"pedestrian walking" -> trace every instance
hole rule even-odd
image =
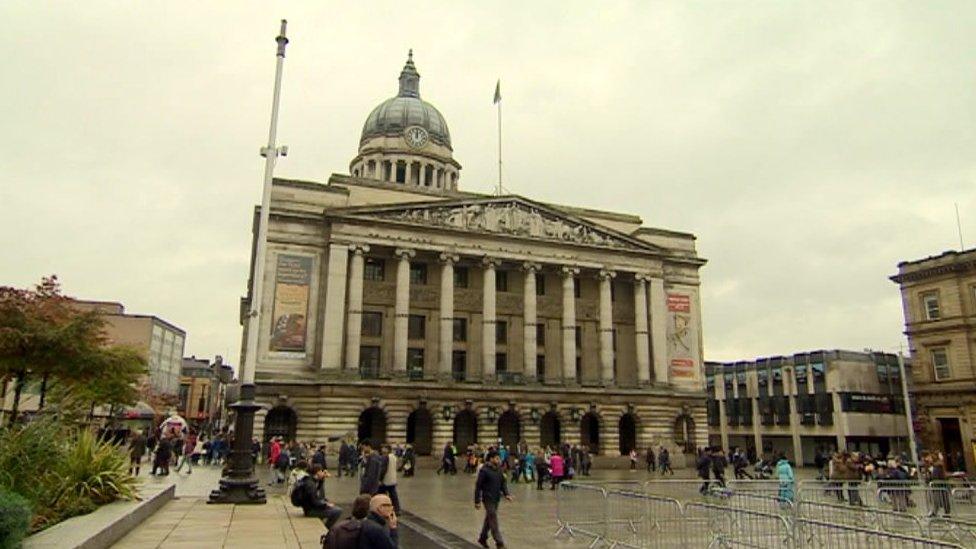
[[[197,445],[197,436],[194,431],[190,431],[183,443],[182,448],[182,453],[179,461],[176,467],[176,472],[180,472],[185,464],[188,470],[186,474],[192,474],[192,457]]]
[[[551,480],[551,490],[555,490],[557,486],[563,479],[565,472],[565,465],[563,457],[558,453],[554,453],[550,459],[550,470],[549,472]]]
[[[661,447],[659,452],[658,459],[658,463],[661,476],[663,476],[667,473],[670,473],[672,477],[674,474],[674,472],[671,468],[670,454],[667,448]]]
[[[151,475],[157,475],[157,470],[160,470],[159,475],[169,475],[169,469],[173,445],[172,441],[167,437],[162,437],[157,444]]]
[[[782,452],[780,452],[777,457],[776,473],[779,481],[779,489],[778,494],[780,503],[784,504],[788,502],[793,505],[795,497],[795,480],[793,468]]]
[[[483,547],[488,547],[487,543],[489,531],[498,548],[504,547],[504,541],[501,534],[498,517],[498,507],[502,497],[509,501],[514,500],[508,491],[506,480],[504,475],[500,470],[501,459],[497,452],[492,451],[488,453],[486,462],[479,471],[474,494],[475,508],[479,509],[484,504],[485,516],[481,532],[477,542]]]
[[[399,515],[401,511],[400,502],[398,497],[397,486],[398,459],[395,453],[393,453],[388,445],[384,445],[382,451],[386,459],[385,472],[381,479],[378,493],[388,495],[391,500],[394,507],[394,511]]]
[[[362,476],[360,480],[360,493],[365,494],[376,495],[379,490],[381,480],[387,471],[384,470],[386,463],[384,457],[373,451],[372,442],[366,441],[362,443],[363,458],[365,462]]]
[[[636,472],[637,468],[638,458],[637,450],[632,448],[629,453],[630,467],[630,472]]]
[[[700,449],[698,455],[696,462],[697,475],[702,479],[702,483],[699,489],[699,493],[703,495],[707,494],[710,486],[710,475],[712,468],[712,459],[708,449]]]
[[[656,471],[656,459],[655,454],[652,447],[648,446],[645,457],[646,463],[646,468],[647,472],[652,473]]]
[[[147,437],[139,432],[135,432],[132,436],[129,447],[130,463],[129,473],[138,476],[140,472],[141,463],[142,459],[146,452]]]

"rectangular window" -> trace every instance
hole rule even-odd
[[[544,323],[540,323],[536,325],[536,342],[538,346],[545,346],[545,336],[546,332]]]
[[[542,273],[535,274],[536,280],[536,296],[545,296],[545,278]]]
[[[507,373],[507,353],[496,353],[495,358],[495,367],[496,375],[502,376],[503,374]]]
[[[464,381],[466,378],[466,352],[455,350],[452,354],[452,377],[454,381]]]
[[[545,355],[538,354],[536,358],[536,371],[537,381],[541,383],[545,381],[546,371],[546,366]]]
[[[407,367],[409,380],[418,380],[423,378],[424,362],[424,348],[408,348],[407,357]]]
[[[496,321],[496,344],[507,344],[507,322],[499,320],[500,321]]]
[[[611,279],[610,286],[611,302],[615,302],[616,300],[616,285]]]
[[[469,271],[467,267],[459,267],[455,266],[453,271],[454,275],[454,286],[458,288],[469,288]]]
[[[425,285],[427,284],[427,265],[420,263],[410,263],[410,284]]]
[[[922,294],[921,298],[926,321],[927,320],[937,320],[941,318],[938,295],[936,292],[931,292]]]
[[[185,413],[189,396],[189,392],[190,388],[189,385],[180,385],[179,392],[179,407],[180,411]]]
[[[506,271],[497,271],[495,280],[496,284],[496,291],[501,292],[508,292],[508,276]]]
[[[453,341],[458,342],[467,342],[467,324],[466,319],[462,318],[454,318],[453,321]]]
[[[582,326],[575,326],[575,346],[578,353],[581,349],[582,343]]]
[[[930,352],[935,378],[938,381],[949,379],[951,375],[947,349],[944,347],[931,349]]]
[[[574,295],[577,299],[581,297],[581,288],[580,281],[579,279],[574,277],[573,279],[574,291]]]
[[[582,360],[580,356],[577,356],[575,362],[575,376],[578,383],[582,378]]]
[[[382,334],[382,328],[383,314],[379,312],[363,312],[362,315],[361,325],[362,327],[361,332],[363,337],[380,337]]]
[[[383,259],[371,258],[365,258],[364,269],[364,279],[370,281],[383,281],[385,273],[385,263]]]
[[[363,379],[375,379],[379,377],[380,367],[380,346],[361,346],[360,351],[360,374]]]
[[[425,315],[409,315],[408,320],[408,339],[414,340],[423,339],[425,338],[425,331],[426,319]]]
[[[719,401],[713,398],[708,398],[706,402],[707,412],[707,417],[708,425],[712,427],[718,427],[720,423]]]

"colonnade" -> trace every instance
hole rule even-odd
[[[614,385],[613,298],[611,284],[618,277],[633,284],[637,379],[641,385],[669,382],[666,353],[665,294],[663,279],[648,273],[630,272],[606,268],[599,271],[599,361],[600,381],[606,385]],[[322,337],[322,368],[326,370],[342,369],[343,344],[345,344],[345,370],[356,371],[359,365],[363,300],[364,260],[371,247],[365,244],[331,243],[325,283],[326,298]],[[460,259],[459,254],[420,250],[436,254],[441,266],[438,319],[439,335],[437,377],[443,381],[451,380],[454,333],[454,268]],[[418,254],[416,249],[399,248],[394,251],[396,262],[393,375],[406,377],[409,321],[410,262]],[[561,371],[563,383],[578,384],[576,367],[577,349],[576,281],[581,269],[571,265],[557,265],[562,278]],[[536,275],[544,269],[541,263],[525,260],[519,266],[524,274],[523,299],[523,377],[530,382],[537,380],[537,308]],[[483,380],[489,381],[495,378],[496,278],[501,259],[489,256],[481,258],[483,281],[482,338],[481,344]]]
[[[455,189],[456,185],[458,172],[449,165],[442,162],[417,160],[417,157],[407,156],[394,156],[385,155],[365,158],[352,166],[351,172],[354,176],[392,183],[397,183],[396,173],[398,165],[402,164],[405,171],[404,184],[443,189]]]

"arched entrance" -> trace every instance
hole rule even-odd
[[[555,411],[550,411],[542,416],[540,423],[540,442],[543,447],[550,446],[554,448],[558,447],[561,443],[561,425],[559,417]]]
[[[600,454],[600,427],[599,416],[594,412],[588,412],[582,417],[580,425],[581,443],[588,446],[591,453]]]
[[[386,416],[382,409],[374,406],[364,410],[359,416],[358,425],[357,436],[360,443],[368,441],[375,446],[386,442]]]
[[[632,413],[627,413],[622,415],[618,423],[619,443],[619,450],[621,455],[627,455],[631,450],[636,449],[636,419]]]
[[[293,409],[286,406],[278,406],[269,411],[265,419],[264,428],[264,440],[268,441],[273,437],[281,437],[286,440],[295,440],[297,424],[297,416]]]
[[[511,410],[507,410],[499,416],[498,425],[498,431],[502,444],[511,448],[515,448],[519,441],[521,436],[521,429],[519,417],[515,411]]]
[[[407,421],[407,427],[406,442],[413,445],[414,450],[417,455],[430,455],[432,451],[432,420],[430,412],[427,408],[418,408],[409,415]]]
[[[695,434],[696,427],[693,419],[688,414],[682,414],[676,418],[674,426],[674,436],[675,444],[681,447],[684,453],[689,454],[696,454],[695,442],[696,438]]]
[[[477,441],[478,432],[477,417],[471,410],[462,410],[456,414],[454,419],[453,434],[453,441],[460,451],[461,451]]]

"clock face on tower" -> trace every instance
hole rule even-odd
[[[415,149],[419,149],[425,146],[429,140],[428,132],[423,127],[417,126],[412,126],[405,129],[403,135],[404,139],[408,146]]]

